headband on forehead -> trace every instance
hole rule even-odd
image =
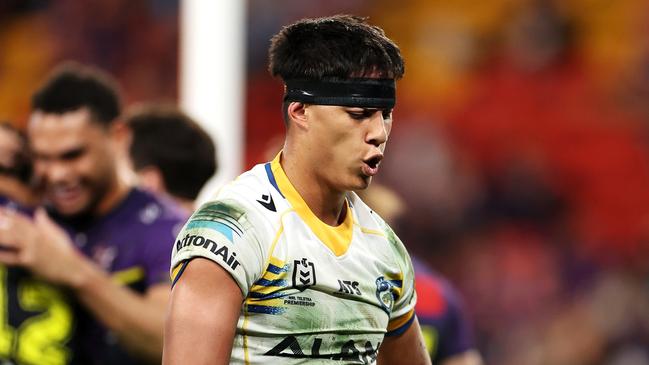
[[[289,102],[293,101],[307,104],[373,108],[390,109],[394,107],[396,101],[395,90],[395,79],[353,78],[342,80],[286,80],[286,91],[284,97],[284,102]]]

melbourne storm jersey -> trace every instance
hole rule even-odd
[[[23,365],[66,365],[80,363],[75,357],[77,350],[77,342],[73,339],[76,325],[74,303],[62,289],[41,280],[22,268],[16,267],[11,267],[0,264],[0,363],[4,365],[18,364]],[[5,197],[0,195],[0,206],[9,208],[30,215],[31,211],[21,207]]]
[[[345,221],[337,227],[327,226],[315,216],[291,184],[280,165],[279,156],[270,163],[256,166],[220,191],[214,200],[202,206],[190,219],[177,238],[172,257],[172,277],[176,283],[189,259],[196,257],[211,259],[230,273],[245,297],[237,327],[231,359],[234,364],[355,363],[371,364],[376,362],[377,351],[385,335],[394,335],[404,332],[413,321],[416,298],[412,266],[405,248],[389,227],[353,193],[348,194]]]
[[[100,217],[85,216],[72,219],[51,214],[55,221],[65,228],[81,251],[111,275],[115,281],[139,293],[145,293],[152,285],[169,283],[168,269],[170,264],[169,251],[176,235],[186,218],[185,214],[173,203],[141,190],[133,189],[117,206],[105,215]],[[119,343],[116,335],[105,327],[89,313],[80,312],[78,331],[81,340],[82,364],[117,364],[124,365],[141,363],[134,357],[129,355],[125,348]]]

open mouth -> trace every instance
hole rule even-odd
[[[383,157],[382,155],[376,155],[372,157],[363,161],[364,163],[362,168],[363,172],[366,176],[373,176],[377,174],[378,172],[380,163]]]
[[[379,166],[381,159],[382,159],[380,155],[377,155],[365,161],[366,164],[372,168],[376,168]]]
[[[68,205],[73,204],[81,198],[82,189],[80,184],[76,184],[72,185],[63,186],[61,185],[53,187],[49,190],[49,197],[55,204],[64,206]]]

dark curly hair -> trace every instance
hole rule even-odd
[[[66,62],[55,69],[46,81],[35,93],[32,98],[32,109],[48,113],[61,114],[87,107],[96,121],[103,125],[109,125],[120,115],[121,107],[119,88],[115,80],[106,73],[96,68],[73,62]]]

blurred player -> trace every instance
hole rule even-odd
[[[284,28],[273,38],[270,53],[270,72],[285,82],[284,111],[287,133],[283,151],[271,162],[256,166],[222,189],[213,201],[206,203],[194,214],[177,239],[172,258],[174,285],[166,327],[164,363],[246,364],[335,363],[430,364],[415,314],[414,272],[405,248],[383,220],[371,212],[351,190],[366,188],[378,170],[392,122],[391,117],[395,99],[395,81],[403,75],[403,61],[396,45],[380,29],[352,16],[335,16],[330,18],[305,19]]]
[[[10,267],[0,264],[0,364],[69,364],[78,363],[75,358],[75,341],[71,340],[75,329],[73,318],[74,308],[70,300],[64,291],[35,277],[30,273],[18,267]],[[27,153],[27,146],[25,136],[8,123],[2,122],[0,126],[0,207],[4,207],[13,215],[15,211],[31,215],[36,199],[34,193],[30,186],[31,166]],[[7,249],[0,240],[0,257]],[[0,219],[0,230],[4,229],[6,221]]]
[[[12,200],[25,206],[32,206],[36,203],[36,199],[33,190],[28,186],[31,175],[31,164],[28,157],[27,145],[25,136],[18,130],[8,122],[0,122],[0,195],[11,198]]]
[[[471,328],[461,299],[451,284],[443,277],[429,268],[415,257],[411,257],[415,270],[417,301],[415,308],[428,351],[434,364],[447,365],[478,365],[482,364],[481,356],[475,348]],[[405,209],[404,203],[398,195],[385,186],[374,184],[367,189],[358,192],[359,196],[373,209],[391,225],[395,225]]]
[[[175,107],[160,105],[148,105],[133,109],[125,118],[125,122],[131,133],[128,155],[131,161],[132,169],[137,173],[139,185],[151,191],[169,196],[181,205],[190,214],[195,209],[194,202],[203,187],[210,177],[216,172],[217,166],[215,146],[210,136],[197,123],[184,113]]]
[[[78,320],[85,364],[130,364],[139,362],[139,357],[160,361],[164,317],[170,286],[166,268],[169,264],[168,249],[173,242],[174,230],[184,219],[179,209],[131,186],[118,175],[117,160],[118,148],[125,134],[125,128],[117,119],[120,112],[119,99],[114,84],[108,76],[95,69],[71,63],[57,70],[35,94],[32,100],[33,111],[28,126],[28,133],[34,164],[34,173],[44,194],[50,216],[68,232],[62,231],[43,210],[36,211],[34,221],[23,215],[0,210],[0,219],[4,219],[5,229],[0,230],[0,241],[11,249],[2,255],[1,261],[6,264],[22,266],[49,281],[68,287],[89,313],[89,317]]]

